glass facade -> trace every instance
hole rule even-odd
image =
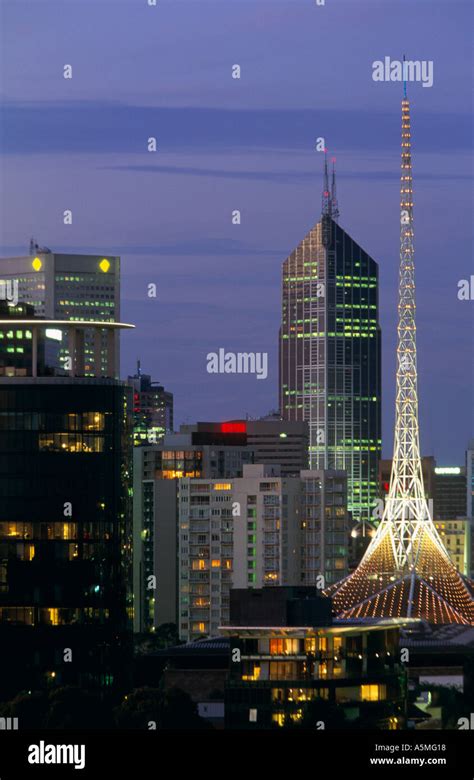
[[[308,421],[310,432],[310,468],[347,470],[348,479],[348,507],[355,520],[364,524],[371,519],[372,506],[377,496],[377,474],[381,448],[381,370],[380,329],[378,321],[378,265],[341,227],[328,217],[324,217],[308,234],[283,264],[282,298],[282,322],[280,332],[280,408],[283,419]]]
[[[131,392],[123,384],[110,379],[11,379],[0,380],[0,639],[3,663],[0,672],[0,690],[14,693],[23,688],[42,688],[53,672],[55,683],[102,687],[118,684],[123,679],[132,611],[131,582]],[[66,663],[63,656],[63,649],[71,648],[73,663]]]

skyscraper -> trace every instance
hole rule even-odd
[[[0,259],[0,280],[10,284],[15,284],[20,302],[33,305],[37,316],[59,320],[109,322],[120,321],[120,257],[108,255],[84,255],[57,253],[31,245],[32,255]],[[47,342],[46,359],[49,364],[58,367],[68,367],[68,361],[74,348],[62,328],[58,328],[56,338]],[[104,365],[96,367],[96,363],[101,363],[100,351],[104,356],[109,350],[105,335],[101,333],[101,349],[96,351],[92,332],[85,332],[84,368],[86,375],[100,374],[100,368],[106,370]],[[118,379],[120,354],[118,338],[115,343],[114,362]]]
[[[371,517],[372,505],[377,495],[378,463],[381,451],[381,380],[380,329],[378,319],[378,264],[336,223],[339,214],[335,199],[335,176],[330,194],[325,161],[325,179],[323,195],[323,210],[321,218],[283,263],[282,298],[282,322],[280,330],[280,409],[283,419],[308,421],[310,434],[309,451],[309,469],[346,469],[348,477],[348,501],[354,520],[362,523],[362,531]]]
[[[389,491],[381,522],[358,568],[350,575],[326,592],[332,596],[336,614],[342,618],[402,617],[423,618],[432,623],[451,623],[474,624],[474,602],[471,582],[460,575],[451,561],[435,526],[425,493],[420,452],[418,416],[415,280],[413,232],[413,203],[411,151],[410,108],[406,93],[402,101],[401,170],[400,256],[394,452]]]
[[[19,344],[18,332],[34,345],[25,363],[25,353],[12,352],[7,374],[0,375],[0,640],[2,651],[0,686],[3,696],[14,695],[20,690],[70,684],[106,690],[129,684],[132,599],[131,586],[131,389],[114,378],[114,362],[111,354],[109,375],[83,377],[84,339],[77,339],[73,364],[69,377],[48,374],[35,344],[41,344],[45,321],[38,318],[11,319],[11,334],[1,320],[0,330],[10,343]],[[110,342],[112,354],[120,322],[94,326],[111,332]],[[51,328],[60,327],[65,321],[47,321]],[[85,326],[74,322],[75,331]]]

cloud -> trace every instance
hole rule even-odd
[[[230,170],[210,168],[197,168],[185,166],[145,165],[126,164],[122,165],[102,166],[106,170],[129,171],[133,172],[157,174],[167,174],[243,180],[266,181],[277,183],[286,184],[292,181],[300,183],[309,182],[313,185],[316,174],[312,171],[260,171]],[[391,171],[354,171],[338,172],[338,180],[353,179],[361,182],[365,180],[380,181],[398,181],[400,176],[398,168]],[[417,181],[426,180],[472,180],[472,175],[468,173],[454,173],[417,172]]]
[[[299,109],[289,110],[267,109],[238,109],[134,106],[120,103],[95,101],[68,101],[50,103],[38,102],[19,103],[4,102],[0,114],[2,129],[2,149],[4,154],[67,153],[147,153],[147,139],[152,136],[157,138],[159,152],[225,151],[230,154],[237,151],[254,149],[309,150],[314,148],[317,135],[331,138],[330,149],[350,148],[357,152],[393,151],[399,141],[399,112],[371,112],[361,109],[345,110]],[[450,150],[465,150],[471,148],[472,124],[469,115],[452,113],[436,114],[418,111],[415,129],[419,146],[426,152],[443,148],[448,137]]]

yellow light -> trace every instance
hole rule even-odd
[[[42,267],[42,262],[40,258],[36,256],[32,262],[32,266],[34,270],[38,272]]]
[[[103,271],[101,272],[107,273],[110,268],[110,262],[105,258],[103,258],[99,264],[99,268]]]

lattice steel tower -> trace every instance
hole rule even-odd
[[[472,597],[472,583],[460,575],[451,561],[433,522],[424,489],[419,443],[415,306],[415,284],[410,109],[405,86],[402,107],[400,213],[400,257],[396,389],[396,406],[393,460],[389,491],[381,522],[359,566],[353,573],[327,591],[333,598],[336,613],[342,617],[422,617],[434,623],[461,623],[474,624],[474,601]]]

